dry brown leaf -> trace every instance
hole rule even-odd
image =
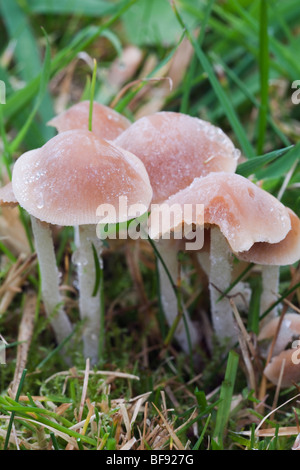
[[[16,257],[23,253],[27,255],[30,253],[30,249],[25,230],[23,225],[20,220],[19,215],[19,211],[18,207],[10,208],[12,207],[1,207],[0,224],[0,239],[7,247]]]
[[[20,382],[23,371],[26,367],[27,360],[34,328],[34,322],[36,307],[36,294],[33,292],[27,292],[26,300],[19,329],[18,340],[17,352],[16,365],[14,376],[11,387],[13,395],[14,397],[17,390]]]

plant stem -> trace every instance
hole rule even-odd
[[[217,227],[211,227],[210,266],[209,283],[211,306],[211,312],[213,325],[217,336],[220,340],[228,339],[231,346],[236,341],[235,336],[235,327],[232,309],[228,298],[224,297],[220,299],[220,295],[227,290],[231,283],[232,261],[232,254],[225,238]]]
[[[268,118],[268,103],[269,95],[268,97],[269,81],[269,58],[268,35],[268,0],[260,0],[260,14],[259,55],[260,81],[260,104],[258,124],[257,154],[260,155],[263,151],[266,129]]]
[[[279,266],[262,266],[262,290],[260,304],[260,314],[263,314],[267,309],[277,301],[278,297],[277,297],[279,286]],[[278,311],[275,305],[274,307],[268,314],[261,322],[261,326],[277,315]]]
[[[7,450],[9,444],[10,436],[12,428],[15,415],[15,412],[13,411],[12,410],[9,423],[6,435],[6,437],[4,445],[4,450]],[[16,393],[15,400],[17,402],[18,402],[22,389],[25,379],[27,373],[27,369],[23,369],[22,375],[20,380],[18,388]]]
[[[59,289],[59,277],[53,243],[52,233],[49,225],[31,216],[31,220],[40,271],[42,288],[42,295],[46,313],[51,320],[51,324],[55,334],[58,343],[60,344],[65,338],[71,334],[72,330],[72,325],[62,306],[62,298]]]
[[[77,234],[77,239],[78,247],[73,256],[73,262],[77,265],[79,288],[79,307],[81,319],[85,321],[83,335],[84,357],[90,359],[92,365],[98,362],[99,342],[101,317],[100,319],[102,301],[99,292],[93,296],[96,277],[96,267],[94,259],[94,254],[93,245],[98,253],[101,270],[101,253],[103,245],[102,241],[96,236],[96,225],[80,225]]]
[[[92,125],[93,111],[93,107],[95,90],[96,78],[97,66],[97,62],[94,58],[94,64],[92,78],[91,82],[90,95],[89,115],[89,122],[88,127],[89,131],[92,131]]]
[[[169,240],[161,240],[155,245],[165,265],[158,259],[158,266],[161,301],[166,320],[172,331],[172,332],[185,353],[190,353],[190,347],[194,348],[198,341],[198,336],[196,330],[187,313],[182,306],[182,316],[179,316],[178,299],[174,285],[176,286],[178,269],[177,251],[175,247],[171,244]],[[171,284],[170,277],[172,278],[173,284]],[[189,335],[187,333],[186,328],[188,329]],[[189,341],[188,335],[190,338],[190,344]],[[172,330],[176,327],[175,331]]]

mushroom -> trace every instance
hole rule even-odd
[[[296,383],[300,381],[300,350],[298,344],[298,348],[294,349],[289,349],[281,351],[277,356],[274,356],[264,370],[264,374],[268,379],[271,382],[276,385],[280,384],[280,387],[283,388],[289,387]]]
[[[230,343],[234,342],[234,323],[230,301],[225,297],[219,300],[222,293],[230,286],[233,254],[240,258],[247,254],[253,245],[258,243],[275,244],[286,238],[292,227],[290,211],[273,196],[242,176],[223,172],[217,172],[194,180],[192,184],[169,198],[163,203],[172,206],[177,204],[183,208],[203,204],[204,222],[199,217],[199,223],[194,215],[189,222],[210,229],[210,258],[209,277],[212,320],[216,334],[221,339],[228,338]],[[152,238],[160,238],[163,234],[160,226],[152,222],[150,228]],[[299,239],[297,249],[289,259],[290,262],[295,262],[299,257]],[[151,212],[151,219],[156,220],[155,211],[160,211],[160,205]],[[174,225],[170,224],[169,230],[174,230]]]
[[[92,295],[95,283],[95,268],[93,254],[93,244],[101,258],[102,243],[96,233],[96,224],[100,223],[99,208],[113,208],[106,220],[107,224],[126,221],[131,208],[136,204],[144,207],[146,212],[151,200],[152,191],[146,170],[138,158],[128,152],[124,152],[87,130],[78,129],[60,133],[46,143],[43,147],[25,153],[16,161],[12,175],[12,186],[15,197],[19,203],[32,217],[34,233],[42,276],[43,295],[50,315],[56,305],[53,301],[53,294],[49,289],[48,282],[57,283],[57,274],[53,268],[50,281],[48,252],[53,249],[49,224],[65,226],[79,226],[80,244],[76,262],[79,266],[80,315],[86,322],[83,337],[85,357],[89,357],[92,363],[97,362],[100,315],[100,297]],[[120,197],[126,198],[127,205],[120,205]]]
[[[97,102],[93,102],[93,112],[92,116],[93,124],[93,132],[97,137],[108,140],[113,140],[126,129],[130,126],[130,121],[125,117],[116,111],[109,107],[101,104]],[[88,130],[90,106],[90,101],[86,100],[73,105],[65,111],[56,116],[49,121],[48,125],[55,127],[59,133],[75,129],[81,129]]]
[[[152,204],[160,204],[169,197],[191,184],[196,176],[204,176],[212,172],[222,171],[231,173],[235,172],[240,153],[221,129],[203,120],[180,113],[172,112],[158,112],[139,119],[115,139],[115,144],[133,153],[141,159],[147,170],[153,190]],[[158,259],[158,266],[161,300],[166,319],[169,325],[172,325],[177,314],[177,299],[173,286],[177,281],[178,269],[177,250],[170,240],[161,240],[156,246],[162,260]],[[178,324],[175,335],[184,350],[189,351],[188,338],[185,329],[189,330],[192,345],[197,344],[197,333],[186,312],[183,320]],[[165,266],[171,275],[172,283],[166,271]]]
[[[65,111],[56,116],[49,121],[48,125],[53,126],[57,129],[58,133],[76,129],[83,129],[87,130],[89,127],[89,121],[91,105],[92,104],[92,132],[98,137],[110,141],[114,139],[126,129],[130,126],[130,121],[121,114],[109,107],[94,101],[91,103],[91,101],[85,100],[74,105]],[[84,237],[80,236],[79,230],[79,226],[74,227],[74,236],[75,246],[79,249],[80,238],[82,243],[84,243]],[[79,267],[80,265],[80,257],[74,254],[74,259]],[[78,249],[76,253],[80,253]]]
[[[258,337],[258,341],[264,341],[272,339],[278,331],[276,341],[272,350],[272,355],[274,356],[278,355],[281,351],[285,349],[288,344],[292,341],[294,337],[300,336],[300,315],[295,313],[286,313],[282,319],[278,316],[273,318],[261,328]],[[280,320],[281,321],[280,328],[279,325]]]
[[[300,381],[300,340],[300,315],[294,312],[290,312],[285,314],[283,318],[279,317],[273,318],[263,326],[258,336],[258,341],[261,342],[261,350],[263,356],[271,355],[271,360],[267,364],[264,370],[264,374],[270,382],[276,385],[280,384],[280,387],[288,387]],[[274,345],[270,342],[277,334]],[[267,343],[268,348],[264,352],[264,343]],[[269,350],[272,346],[272,351]]]

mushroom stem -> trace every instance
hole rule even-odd
[[[274,303],[278,300],[277,295],[279,287],[279,277],[280,267],[278,266],[267,265],[262,267],[262,291],[260,303],[260,313],[261,315]],[[278,314],[278,310],[275,306],[261,321],[261,326],[264,325]]]
[[[198,262],[206,276],[209,277],[210,269],[210,253],[206,251],[202,250],[202,251],[197,252],[197,256]]]
[[[165,268],[166,267],[172,279],[174,285],[177,285],[178,264],[177,255],[177,251],[169,240],[160,240],[156,245],[158,251],[165,265],[158,259],[158,266],[161,301],[166,320],[169,326],[172,327],[176,319],[178,312],[178,300],[172,284]],[[184,352],[189,353],[191,348],[194,349],[198,342],[198,335],[196,329],[183,306],[183,311],[184,319],[181,318],[176,328],[174,335]]]
[[[62,306],[62,298],[59,289],[59,277],[53,243],[52,233],[49,224],[40,221],[33,216],[31,216],[32,229],[34,234],[35,246],[39,263],[41,278],[42,295],[46,313],[51,320],[51,324],[53,328],[58,343],[61,343],[72,331],[72,325]]]
[[[96,235],[96,225],[80,225],[77,234],[77,239],[78,247],[73,256],[72,260],[77,265],[79,294],[79,308],[81,320],[84,320],[83,340],[84,358],[90,358],[91,364],[97,363],[99,356],[99,343],[101,323],[101,298],[99,292],[93,295],[96,279],[96,268],[93,249],[93,244],[98,255],[100,268],[102,269],[102,260],[101,255],[103,244],[101,240]]]
[[[233,345],[236,337],[234,319],[232,309],[229,300],[226,296],[219,300],[218,300],[222,294],[231,284],[232,260],[232,253],[225,238],[220,231],[218,227],[211,227],[210,240],[210,264],[209,283],[211,306],[212,321],[215,333],[219,339],[228,341],[228,346]]]

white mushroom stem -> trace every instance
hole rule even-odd
[[[198,252],[197,253],[197,258],[200,265],[203,271],[209,279],[210,267],[210,253],[207,251],[202,250]]]
[[[158,268],[159,276],[160,294],[162,306],[165,316],[167,322],[170,328],[174,323],[178,314],[178,300],[174,288],[166,271],[165,267],[166,267],[172,279],[174,285],[177,285],[178,273],[178,268],[177,251],[169,240],[160,240],[156,245],[158,251],[165,265],[158,259]],[[183,306],[183,310],[184,320],[182,317],[180,320],[175,331],[174,336],[184,352],[189,353],[191,348],[194,349],[198,342],[198,334],[194,326]]]
[[[61,343],[72,331],[72,326],[70,321],[64,310],[62,303],[62,298],[59,289],[59,275],[57,267],[52,234],[49,224],[40,221],[31,215],[31,220],[35,243],[36,250],[40,269],[41,280],[42,296],[47,316],[51,319],[51,325],[54,331],[58,343]]]
[[[271,266],[267,265],[262,267],[262,291],[260,303],[260,316],[278,300],[277,296],[279,287],[279,278],[280,266]],[[278,307],[274,307],[261,321],[261,326],[265,325],[269,321],[273,318],[277,316],[278,312]]]
[[[234,285],[228,293],[228,295],[235,298],[235,302],[237,309],[243,311],[247,311],[249,307],[251,296],[251,291],[250,287],[248,283],[243,281],[239,281],[236,285]],[[203,271],[206,275],[209,280],[210,277],[210,270],[211,266],[210,257],[210,253],[206,251],[201,251],[197,253],[197,258],[200,265]],[[235,281],[234,275],[234,271],[231,274],[231,282]]]
[[[210,240],[210,264],[209,283],[211,306],[212,321],[215,333],[221,341],[226,340],[228,345],[229,346],[233,345],[237,340],[233,314],[229,299],[225,296],[220,300],[218,300],[222,294],[231,285],[232,263],[232,253],[226,240],[220,231],[218,227],[211,227]]]
[[[90,358],[91,364],[97,363],[99,356],[99,344],[101,323],[103,319],[101,319],[101,304],[102,300],[100,296],[99,290],[93,295],[96,279],[96,268],[93,249],[93,244],[98,256],[100,268],[102,269],[102,260],[101,255],[103,243],[96,235],[96,225],[80,225],[77,234],[77,240],[78,246],[76,251],[73,256],[73,262],[77,265],[79,296],[79,308],[81,320],[84,320],[83,338],[84,358]]]

